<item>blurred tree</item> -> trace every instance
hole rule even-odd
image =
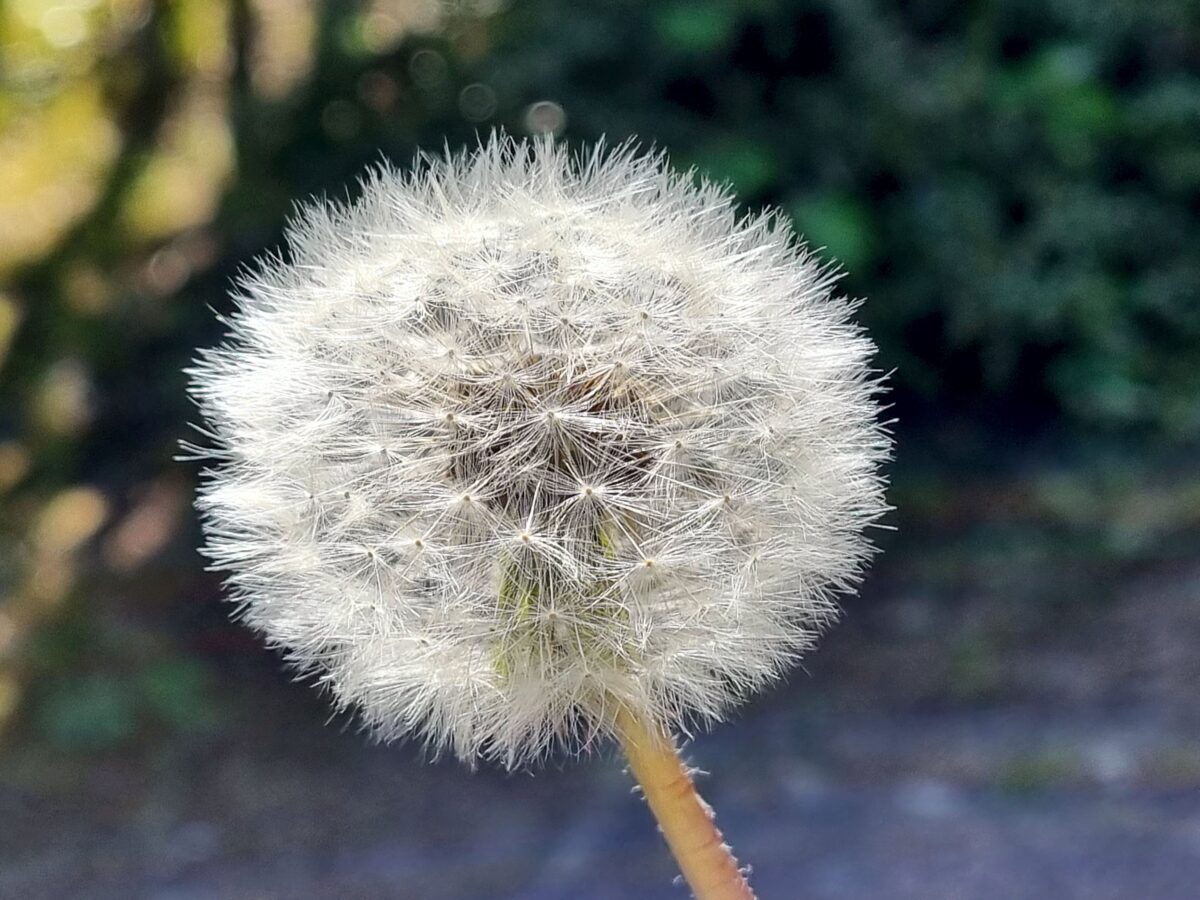
[[[477,14],[430,0],[89,0],[20,0],[0,8],[0,441],[0,727],[31,685],[44,732],[64,744],[92,747],[125,740],[143,726],[202,718],[204,677],[171,663],[179,645],[190,641],[177,602],[197,573],[186,513],[191,487],[172,460],[188,414],[182,369],[198,344],[217,341],[220,327],[208,308],[223,308],[236,267],[277,239],[294,200],[343,186],[381,151],[403,160],[420,145],[467,138],[473,128],[455,106],[454,60],[478,54],[487,42]],[[103,603],[116,591],[121,604]]]

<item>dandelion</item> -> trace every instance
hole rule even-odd
[[[421,159],[407,175],[383,165],[367,174],[356,202],[309,204],[289,227],[289,255],[268,257],[240,281],[226,345],[204,352],[190,372],[208,443],[191,450],[214,461],[198,495],[212,566],[224,573],[239,615],[385,740],[410,736],[462,758],[522,767],[557,749],[584,751],[611,736],[620,739],[693,889],[701,898],[750,895],[693,789],[669,736],[714,721],[790,668],[836,614],[836,596],[852,589],[871,550],[862,532],[885,510],[879,466],[890,444],[877,420],[879,380],[868,364],[874,347],[851,320],[855,304],[833,293],[836,274],[806,251],[776,213],[740,218],[729,192],[628,145],[574,156],[548,138],[525,143],[494,135],[473,152]]]

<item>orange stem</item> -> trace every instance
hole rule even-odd
[[[616,716],[617,731],[631,769],[688,884],[697,900],[754,900],[754,894],[715,824],[711,810],[698,795],[691,777],[670,737],[656,727],[648,727],[622,708]]]

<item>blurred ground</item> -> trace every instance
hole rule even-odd
[[[920,588],[936,555],[908,554],[882,561],[861,599],[789,684],[748,706],[740,720],[694,740],[687,749],[722,825],[765,898],[1190,898],[1200,880],[1200,709],[1197,705],[1200,559],[1183,554],[1130,568],[1103,584],[1064,579],[1037,589],[1093,598],[1060,606],[1014,602],[1014,591],[1037,572],[956,571],[954,597],[936,602]],[[140,742],[121,752],[79,755],[29,742],[12,747],[0,761],[0,821],[20,824],[0,837],[0,896],[19,898],[531,898],[686,897],[614,752],[517,776],[422,760],[416,747],[373,747],[347,723],[328,725],[324,702],[306,687],[289,683],[266,653],[231,662],[218,648],[213,669],[216,714],[208,726]]]

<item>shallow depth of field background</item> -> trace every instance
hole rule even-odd
[[[1191,0],[873,0],[479,1],[450,9],[420,0],[6,0],[0,4],[0,896],[18,898],[683,898],[668,857],[614,754],[560,763],[533,777],[423,761],[418,747],[374,747],[227,617],[216,578],[203,572],[190,500],[197,467],[171,461],[192,414],[180,371],[196,347],[219,341],[218,312],[239,266],[277,243],[294,200],[355,192],[355,174],[384,156],[405,165],[417,148],[461,147],[493,125],[575,141],[636,136],[736,188],[748,209],[780,205],[810,242],[841,262],[892,380],[897,449],[885,550],[839,625],[791,679],[688,748],[725,831],[767,898],[1182,898],[1200,883],[1200,53],[1200,4]]]

